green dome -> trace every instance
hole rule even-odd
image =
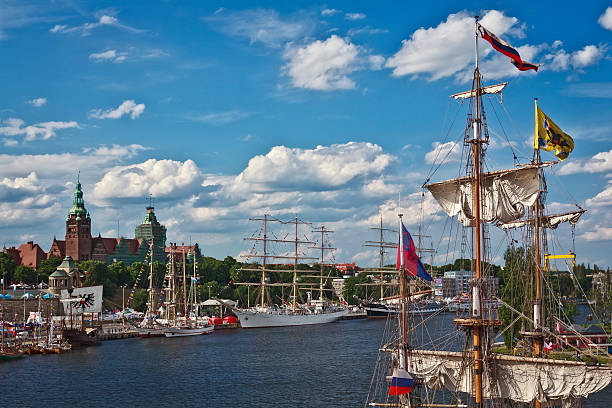
[[[69,219],[71,215],[77,215],[77,220],[81,220],[83,218],[87,216],[89,219],[89,214],[85,207],[84,203],[83,194],[81,187],[80,181],[77,181],[76,188],[73,199],[73,206],[70,211],[68,215],[67,219]]]

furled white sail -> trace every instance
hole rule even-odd
[[[507,83],[506,82],[498,84],[484,87],[480,87],[480,95],[486,94],[490,94],[501,93],[504,88],[506,87]],[[476,90],[471,90],[452,95],[450,96],[457,100],[461,99],[465,99],[472,98],[476,95]]]
[[[541,222],[541,227],[552,229],[556,229],[558,225],[564,222],[568,222],[572,225],[576,224],[581,216],[586,210],[581,209],[581,210],[560,214],[550,215],[542,217]],[[507,223],[500,223],[499,226],[503,229],[508,229],[519,228],[532,223],[534,218],[530,219],[515,221]]]
[[[488,398],[502,398],[525,403],[537,400],[544,403],[569,404],[578,398],[600,391],[612,382],[612,368],[608,367],[588,365],[582,362],[577,362],[537,358],[510,356],[495,354],[485,362],[485,368],[483,376],[483,397]],[[465,354],[460,352],[421,350],[413,350],[409,353],[407,369],[414,377],[422,379],[427,387],[434,389],[446,388],[452,391],[472,393],[472,364],[465,359]]]
[[[534,204],[539,194],[538,166],[530,166],[521,168],[485,173],[481,177],[481,218],[483,222],[493,223],[497,222],[506,223],[519,219],[525,215],[525,208]],[[450,216],[458,215],[459,221],[465,226],[472,226],[474,221],[474,177],[464,177],[437,183],[429,184],[424,186],[429,190],[445,212]]]

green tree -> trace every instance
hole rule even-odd
[[[0,255],[0,275],[4,280],[4,284],[6,288],[13,280],[14,273],[17,266],[13,257],[9,253],[2,252]]]
[[[360,272],[357,276],[345,279],[344,284],[343,296],[348,303],[352,305],[355,305],[366,299],[367,286],[358,286],[358,284],[371,283],[372,281],[366,272]]]
[[[220,284],[216,281],[210,281],[200,285],[200,298],[204,300],[206,300],[213,297],[216,297],[220,289]]]
[[[30,267],[22,265],[18,265],[16,269],[14,275],[14,281],[27,284],[31,284],[36,283],[37,273],[36,275],[36,270]]]
[[[48,259],[42,260],[40,265],[37,270],[38,276],[39,281],[43,281],[48,283],[48,277],[57,270],[57,267],[63,262],[59,258],[52,256]]]
[[[134,309],[140,312],[145,312],[147,307],[148,298],[148,294],[147,290],[141,289],[134,294],[134,295],[132,303]]]
[[[524,274],[533,263],[527,260],[534,257],[529,255],[530,251],[526,251],[523,247],[517,247],[511,246],[506,249],[504,256],[505,265],[503,269],[500,273],[500,291],[503,301],[511,306],[515,309],[529,316],[527,301],[531,298],[528,291],[529,285],[526,284],[526,277]],[[504,341],[507,348],[512,349],[516,343],[516,339],[518,338],[522,323],[521,319],[515,320],[517,315],[513,310],[503,305],[499,310],[499,315],[503,319],[504,335]]]
[[[134,280],[127,266],[121,261],[112,264],[108,266],[109,279],[119,287],[124,286],[132,287]]]
[[[103,296],[109,298],[113,297],[117,289],[117,285],[111,278],[107,264],[97,261],[86,261],[78,263],[78,269],[86,274],[84,286],[104,285]]]

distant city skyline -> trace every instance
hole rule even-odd
[[[612,96],[612,8],[607,2],[591,2],[571,11],[551,1],[533,3],[528,7],[501,2],[428,5],[360,2],[209,2],[27,2],[2,1],[4,18],[0,19],[0,42],[5,62],[0,70],[3,91],[0,112],[0,238],[7,247],[33,241],[46,250],[64,233],[78,172],[91,221],[91,235],[132,237],[153,195],[157,218],[168,230],[167,242],[199,243],[203,255],[219,258],[247,253],[252,245],[242,239],[259,230],[248,218],[266,213],[285,219],[298,217],[333,230],[334,260],[366,266],[378,264],[376,250],[362,244],[378,237],[370,230],[383,215],[386,226],[396,226],[399,195],[407,227],[416,235],[421,209],[426,233],[438,251],[433,263],[444,264],[462,256],[456,243],[444,240],[445,218],[428,193],[421,197],[424,180],[438,181],[457,175],[466,110],[448,96],[469,89],[474,60],[474,15],[479,15],[484,26],[517,48],[526,61],[541,64],[539,71],[520,72],[486,42],[480,41],[481,68],[486,85],[508,81],[501,104],[485,101],[491,136],[487,162],[498,167],[513,166],[513,151],[523,163],[530,158],[534,124],[533,101],[575,140],[575,150],[548,175],[550,212],[563,211],[577,203],[588,210],[575,230],[575,247],[569,227],[561,227],[549,250],[564,253],[575,249],[578,262],[612,267],[612,126],[609,120]],[[504,246],[494,247],[491,260],[501,265]],[[436,168],[435,157],[446,157],[447,166]],[[547,161],[555,158],[552,153],[542,152]]]

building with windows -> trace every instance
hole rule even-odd
[[[157,221],[153,207],[148,207],[144,222],[135,229],[136,238],[107,238],[100,235],[92,238],[91,231],[91,217],[85,206],[81,184],[78,180],[73,197],[73,205],[66,218],[66,226],[65,241],[54,239],[48,255],[63,259],[68,256],[77,261],[85,261],[89,260],[98,261],[108,264],[116,262],[123,262],[128,264],[145,261],[152,237],[156,241],[155,246],[158,250],[154,257],[156,261],[165,262],[165,255],[163,251],[166,237],[166,228]]]
[[[466,293],[471,293],[472,272],[468,270],[462,270],[458,271],[449,271],[444,273],[444,277],[440,279],[439,286],[443,298],[451,298]],[[488,276],[483,279],[483,294],[486,298],[497,297],[498,293],[498,278],[493,276]]]

